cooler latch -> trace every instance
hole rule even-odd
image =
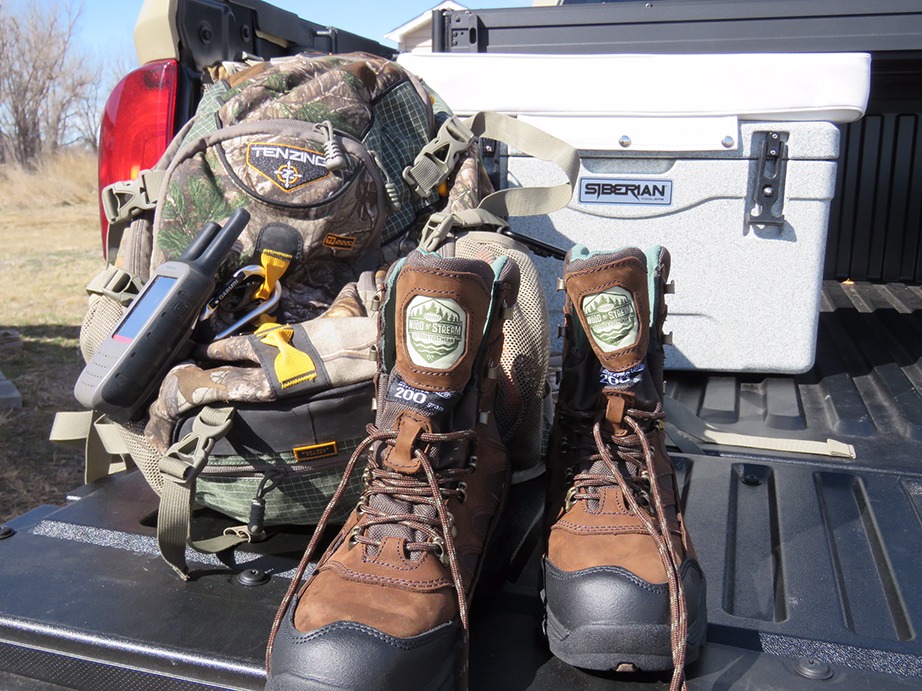
[[[756,172],[752,197],[754,205],[747,215],[747,222],[751,225],[763,225],[780,226],[784,225],[783,199],[786,152],[786,145],[778,132],[766,132],[763,140]]]

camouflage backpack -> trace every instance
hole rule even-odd
[[[137,465],[160,498],[158,541],[164,558],[186,579],[186,545],[208,553],[264,538],[268,526],[285,523],[312,524],[317,520],[344,467],[373,417],[376,317],[385,267],[418,245],[433,251],[461,229],[505,226],[504,214],[545,212],[568,200],[577,158],[566,146],[550,155],[566,168],[570,180],[544,201],[493,192],[483,164],[478,136],[507,137],[503,116],[482,113],[464,124],[419,80],[396,63],[368,55],[312,56],[307,54],[253,64],[224,64],[204,96],[193,119],[179,132],[154,169],[103,190],[103,202],[110,220],[110,257],[115,261],[87,287],[91,302],[80,337],[87,361],[110,334],[130,301],[158,265],[179,256],[206,221],[222,223],[236,208],[246,208],[251,218],[220,275],[228,283],[209,304],[196,331],[193,355],[169,371],[145,417],[123,425],[91,413],[87,442],[88,482],[118,467],[118,462]],[[547,320],[540,288],[510,324],[512,340],[523,353],[511,354],[503,368],[509,392],[497,413],[510,437],[522,438],[519,470],[533,470],[540,462],[541,410],[547,359]],[[242,522],[213,540],[190,542],[190,519],[196,502]],[[472,254],[519,253],[523,265],[531,262],[505,239],[499,243],[460,241],[448,247]],[[514,123],[511,137],[527,152],[535,138],[517,135]]]

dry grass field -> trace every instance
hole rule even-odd
[[[0,369],[22,394],[23,404],[20,410],[0,410],[0,523],[40,504],[61,502],[66,492],[82,483],[83,452],[47,441],[55,411],[80,409],[71,391],[83,365],[78,346],[78,333],[87,301],[83,286],[103,267],[96,196],[96,168],[95,155],[67,152],[30,175],[12,166],[0,166]]]

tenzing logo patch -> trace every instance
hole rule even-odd
[[[288,194],[310,183],[328,176],[330,171],[324,166],[325,159],[322,153],[299,147],[258,142],[248,143],[246,161],[248,166],[270,181],[277,187]]]
[[[406,340],[410,358],[414,364],[437,369],[448,369],[456,363],[463,353],[466,335],[467,315],[454,299],[446,298],[434,298],[417,295],[410,302],[407,308],[406,327]]]
[[[583,298],[582,308],[591,336],[598,346],[607,352],[630,346],[637,342],[639,334],[639,321],[637,317],[631,292],[616,286],[603,292]]]

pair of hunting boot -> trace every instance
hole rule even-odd
[[[501,518],[510,481],[510,466],[492,411],[498,383],[504,317],[515,302],[520,278],[515,264],[503,256],[490,265],[477,259],[449,258],[417,251],[393,266],[388,275],[379,328],[376,422],[353,456],[341,484],[314,535],[277,617],[269,643],[269,689],[466,689],[469,606],[488,548]],[[674,670],[674,686],[681,685],[683,665],[697,655],[704,634],[704,582],[681,518],[674,473],[663,442],[661,325],[666,313],[662,297],[670,260],[661,248],[647,256],[635,249],[595,254],[577,246],[565,264],[567,332],[557,414],[551,439],[548,543],[543,568],[546,630],[552,652],[568,663],[591,670]],[[363,497],[302,587],[301,580],[331,512],[359,461],[365,462]]]

